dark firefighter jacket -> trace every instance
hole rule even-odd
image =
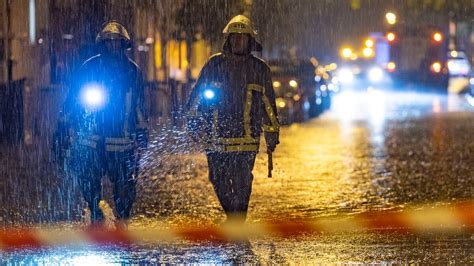
[[[121,59],[111,59],[98,54],[84,63],[75,77],[64,108],[64,118],[74,131],[74,137],[78,144],[95,148],[99,145],[105,145],[106,151],[125,151],[135,148],[137,134],[146,130],[147,124],[147,116],[145,111],[143,82],[141,72],[137,65],[125,56]],[[92,108],[87,105],[87,97],[100,97],[96,99],[100,104]],[[96,91],[92,93],[87,92],[91,89]]]
[[[212,56],[202,70],[199,78],[193,89],[187,106],[188,112],[188,129],[193,134],[197,133],[203,137],[208,152],[216,151],[223,152],[258,151],[260,137],[262,130],[278,139],[279,125],[276,113],[275,96],[269,67],[260,59],[250,54],[246,56],[236,56],[228,52],[223,52]]]

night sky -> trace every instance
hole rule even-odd
[[[436,11],[424,5],[421,0],[361,0],[360,8],[354,10],[351,6],[351,0],[254,0],[254,8],[252,16],[255,21],[259,31],[261,40],[267,52],[271,51],[273,47],[281,47],[287,49],[297,45],[299,57],[316,56],[325,61],[333,59],[338,56],[339,48],[344,44],[351,44],[360,45],[362,41],[371,32],[388,30],[385,21],[385,12],[392,11],[397,14],[399,24],[419,23],[420,21],[427,22],[433,25],[447,25],[447,11],[443,9]],[[471,5],[461,5],[457,8],[461,10],[474,8],[474,0]],[[443,2],[447,5],[455,3],[465,3],[459,0],[452,2]],[[269,58],[268,52],[265,56]]]
[[[384,29],[384,15],[386,11],[394,9],[393,1],[369,1],[363,2],[359,10],[353,10],[348,0],[323,1],[307,0],[281,0],[275,1],[257,0],[255,4],[254,17],[259,28],[260,36],[265,48],[269,49],[273,46],[286,47],[297,46],[299,55],[304,57],[309,56],[316,56],[320,58],[330,58],[336,56],[340,46],[345,43],[364,38],[370,31],[379,31]],[[262,12],[268,15],[260,16]]]

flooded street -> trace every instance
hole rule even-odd
[[[0,265],[153,265],[157,264],[382,265],[474,265],[474,0],[379,0],[170,0],[0,0],[0,216]]]
[[[471,133],[474,126],[474,114],[462,99],[448,107],[459,111],[448,111],[447,97],[439,95],[401,92],[397,93],[377,91],[368,93],[352,92],[340,94],[335,98],[334,109],[322,117],[303,124],[296,124],[282,130],[280,145],[274,156],[275,169],[273,178],[267,178],[266,155],[261,152],[256,164],[253,192],[250,204],[249,221],[254,222],[282,218],[306,218],[344,213],[354,213],[372,210],[385,210],[403,208],[406,204],[445,203],[472,199],[473,167],[472,163],[474,148]],[[177,169],[166,164],[181,164],[184,172],[170,172],[164,177],[158,173],[149,177],[157,188],[145,182],[142,189],[155,193],[144,193],[154,198],[142,198],[144,213],[148,202],[155,200],[157,215],[170,220],[179,219],[182,214],[202,220],[217,221],[224,218],[217,200],[207,179],[205,156],[192,154],[184,156],[169,157],[163,169]]]
[[[463,98],[413,92],[387,92],[373,89],[367,92],[355,91],[342,92],[334,98],[333,109],[318,119],[284,128],[281,133],[281,144],[274,155],[274,167],[273,178],[267,178],[266,154],[260,153],[254,172],[254,185],[250,203],[248,224],[277,221],[316,219],[335,215],[346,216],[373,211],[402,211],[409,208],[452,205],[473,200],[474,144],[471,137],[474,130],[474,111]],[[434,232],[421,234],[386,231],[380,232],[366,231],[311,234],[293,238],[260,237],[243,244],[200,243],[185,241],[148,246],[133,246],[127,249],[113,248],[94,249],[88,248],[68,248],[7,252],[1,253],[0,264],[21,264],[107,265],[118,263],[229,263],[234,262],[299,264],[304,263],[439,263],[472,264],[474,243],[472,229],[463,233],[449,234]],[[144,173],[139,179],[138,198],[135,204],[130,229],[175,226],[184,223],[198,225],[223,222],[225,217],[207,177],[207,161],[202,153],[187,150],[189,143],[182,133],[173,132],[173,141],[179,143],[172,152],[160,145],[158,139],[144,163]],[[60,194],[50,190],[46,197],[32,193],[21,198],[10,199],[17,204],[3,206],[1,218],[4,224],[17,225],[31,221],[34,225],[52,222],[63,227],[70,227],[65,217],[70,216],[74,225],[80,223],[84,205],[80,200],[80,195],[71,198],[68,211],[55,208],[35,208],[26,202],[36,201],[39,206],[47,206],[48,199],[53,206],[55,202],[66,205]],[[41,180],[23,180],[26,186],[36,186],[41,192]],[[57,190],[68,189],[65,181],[58,181]],[[6,191],[13,180],[2,183],[2,190]],[[110,190],[106,189],[105,198],[110,200]],[[14,211],[18,215],[6,216]],[[15,208],[24,208],[21,213]]]

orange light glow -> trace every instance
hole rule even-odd
[[[437,32],[432,35],[434,36],[432,36],[434,41],[439,43],[440,42],[443,40],[443,35],[441,33]]]
[[[343,58],[350,58],[352,56],[353,52],[351,48],[347,47],[346,47],[341,50],[341,54]]]
[[[369,47],[363,49],[363,55],[366,57],[373,57],[374,55],[374,50],[371,48],[367,48]]]
[[[393,13],[393,12],[390,12],[386,13],[385,17],[388,24],[393,25],[397,23],[397,18],[396,14]]]
[[[396,64],[393,62],[389,62],[387,65],[387,70],[390,72],[394,72],[396,68]]]
[[[434,62],[431,66],[431,70],[436,73],[440,73],[442,68],[442,66],[440,62]]]
[[[365,42],[365,46],[369,48],[372,48],[374,45],[374,41],[371,39],[366,39]]]
[[[390,32],[388,33],[387,33],[386,37],[389,42],[393,42],[396,38],[396,37],[395,33],[391,32]]]

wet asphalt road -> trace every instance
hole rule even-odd
[[[398,210],[417,205],[445,205],[474,200],[473,188],[474,170],[474,109],[463,98],[424,93],[371,90],[367,92],[343,92],[335,97],[332,110],[319,118],[305,123],[284,128],[281,133],[281,144],[274,155],[275,170],[271,179],[266,177],[266,156],[262,152],[257,159],[253,191],[249,209],[248,223],[286,219],[311,219],[333,215],[347,215],[376,210]],[[469,233],[451,235],[432,232],[423,236],[386,231],[382,233],[366,232],[310,235],[293,239],[276,238],[252,239],[246,244],[214,244],[183,242],[126,249],[111,248],[105,249],[61,249],[0,253],[0,264],[24,263],[28,264],[105,265],[120,263],[228,263],[234,262],[307,264],[322,263],[439,263],[474,264],[474,236]],[[207,180],[206,160],[203,155],[189,149],[189,142],[181,138],[182,133],[173,132],[176,145],[168,146],[159,138],[153,143],[144,165],[145,171],[139,182],[139,196],[135,205],[131,228],[173,225],[188,222],[199,224],[222,222],[224,216],[210,184]],[[21,213],[4,206],[2,213],[2,222],[16,224],[26,220],[36,223],[35,219],[20,219],[40,214],[43,222],[48,219],[50,211],[25,210]],[[82,204],[74,198],[66,215],[76,221],[80,220]],[[26,196],[22,198],[15,208],[27,207],[35,198]],[[48,190],[50,201],[55,202],[61,193]],[[36,193],[41,205],[46,202],[40,188]],[[64,213],[52,219],[64,226]],[[17,220],[5,216],[9,213],[17,213]],[[104,193],[110,203],[110,189]],[[7,185],[3,184],[3,192],[7,190]]]

